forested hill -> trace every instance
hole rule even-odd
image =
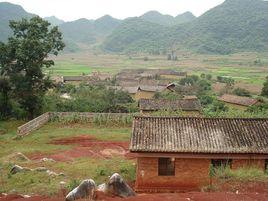
[[[195,19],[196,17],[190,12],[186,12],[175,17],[168,15],[164,15],[160,13],[157,11],[150,11],[141,16],[140,17],[142,20],[158,24],[166,26],[172,26],[189,22]]]
[[[226,0],[223,4],[210,10],[196,20],[186,26],[188,27],[178,27],[174,34],[175,37],[181,33],[181,29],[185,29],[188,35],[178,40],[182,45],[200,52],[206,52],[219,53],[223,54],[238,51],[262,51],[268,49],[268,2],[260,0]]]
[[[104,43],[103,47],[107,50],[130,51],[128,50],[143,51],[150,51],[158,47],[161,49],[170,48],[184,48],[203,53],[209,53],[226,54],[238,51],[268,51],[268,2],[260,0],[226,0],[224,3],[210,10],[201,16],[191,22],[166,28],[153,23],[146,29],[143,22],[123,24],[111,35],[107,39]],[[114,48],[119,44],[120,44],[120,48]],[[153,37],[148,37],[149,32]],[[142,31],[137,31],[141,28]]]
[[[157,49],[166,48],[166,43],[159,39],[164,36],[165,29],[166,27],[161,25],[146,21],[140,18],[136,17],[137,18],[130,18],[126,20],[109,36],[107,38],[102,47],[106,50],[114,52],[122,52],[126,51],[130,52],[141,51],[145,51]]]

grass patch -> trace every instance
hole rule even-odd
[[[128,160],[122,157],[113,157],[108,159],[100,158],[92,158],[88,157],[76,158],[68,162],[47,162],[31,161],[27,162],[15,161],[11,161],[7,160],[7,156],[16,152],[20,152],[26,155],[30,155],[36,153],[46,154],[64,151],[76,145],[56,145],[50,144],[51,141],[56,139],[86,135],[92,136],[99,140],[116,141],[129,141],[131,131],[131,127],[108,127],[98,126],[88,123],[83,123],[65,124],[57,122],[50,122],[38,130],[25,137],[18,140],[13,139],[16,135],[17,126],[18,126],[25,122],[17,121],[10,121],[6,122],[0,122],[0,128],[6,131],[0,138],[0,192],[15,192],[25,194],[55,195],[60,191],[61,187],[60,182],[62,181],[66,182],[66,186],[69,190],[75,186],[82,180],[92,178],[98,184],[105,182],[112,174],[116,172],[122,175],[126,181],[131,182],[135,179],[135,162],[132,160]],[[65,176],[54,177],[50,177],[44,172],[29,172],[19,173],[15,175],[10,174],[11,167],[15,164],[28,168],[44,167],[57,173],[63,172]]]

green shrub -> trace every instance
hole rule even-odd
[[[233,90],[233,93],[238,96],[242,96],[251,97],[251,95],[249,91],[245,89],[241,88],[237,88]]]

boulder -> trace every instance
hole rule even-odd
[[[34,169],[32,169],[32,171],[43,172],[47,172],[49,170],[47,168],[43,167],[38,167]]]
[[[111,194],[121,197],[126,198],[126,197],[135,196],[136,194],[123,179],[122,176],[117,173],[116,173],[111,176],[107,185],[108,191]]]
[[[48,175],[49,176],[54,177],[61,176],[65,176],[64,173],[59,173],[59,174],[54,172],[54,171],[47,170],[46,172]]]
[[[24,168],[18,165],[14,165],[11,169],[10,173],[14,175],[15,174],[19,173],[20,172],[30,171],[32,170],[28,168]]]
[[[56,162],[54,159],[50,158],[44,158],[40,159],[40,162]]]
[[[94,181],[91,179],[86,180],[82,181],[80,185],[74,189],[67,195],[65,200],[68,201],[73,201],[79,199],[86,199],[93,200],[95,196],[96,185]]]
[[[60,173],[58,174],[52,171],[47,169],[48,168],[43,167],[39,167],[32,169],[24,167],[22,167],[18,165],[14,165],[11,169],[10,173],[12,174],[16,174],[20,172],[30,171],[35,172],[46,172],[48,175],[49,176],[53,177],[58,176],[65,176],[64,173]]]

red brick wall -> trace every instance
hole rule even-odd
[[[155,188],[158,191],[180,191],[199,190],[203,186],[209,184],[209,175],[210,159],[175,159],[175,176],[158,176],[158,158],[138,158],[137,163],[138,163],[137,168],[136,189],[139,191],[146,191],[150,190],[154,191]]]
[[[138,158],[137,161],[136,189],[138,191],[150,191],[154,192],[171,191],[184,191],[199,190],[210,183],[209,171],[210,169],[211,159],[185,159],[175,158],[175,176],[158,176],[158,158]],[[265,160],[257,159],[259,160],[247,159],[232,159],[232,169],[236,169],[246,167],[256,167],[264,170]]]
[[[265,160],[263,159],[234,159],[232,162],[232,169],[247,168],[258,168],[264,170],[265,166]]]

